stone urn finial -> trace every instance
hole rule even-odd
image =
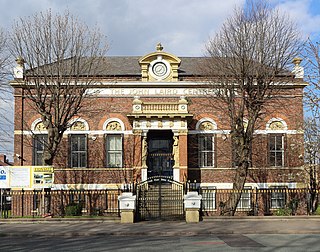
[[[292,71],[295,75],[295,78],[299,78],[303,79],[304,75],[304,68],[300,65],[302,61],[302,58],[297,57],[293,59],[292,62],[294,65],[294,67]]]
[[[295,65],[299,66],[302,61],[302,58],[297,57],[293,59],[292,63]]]
[[[159,42],[156,47],[157,52],[158,51],[162,51],[163,49],[163,47],[161,43]]]

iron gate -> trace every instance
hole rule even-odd
[[[174,180],[170,177],[160,176],[154,176],[156,177],[151,177],[147,180],[137,185],[137,216],[136,216],[138,220],[179,220],[184,219],[184,209],[183,205],[184,193],[184,185]]]

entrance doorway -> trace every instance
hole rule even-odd
[[[173,177],[173,163],[174,161],[172,152],[173,148],[173,132],[170,130],[150,130],[147,135],[148,149],[147,164],[148,168],[147,170],[148,174],[148,178],[155,176],[164,176]]]

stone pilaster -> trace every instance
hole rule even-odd
[[[186,181],[187,177],[187,169],[188,163],[187,154],[188,149],[187,134],[187,130],[180,130],[179,133],[179,160],[180,176],[180,180],[178,181],[182,182]]]

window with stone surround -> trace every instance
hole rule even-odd
[[[285,150],[284,152],[285,146],[285,138],[284,134],[269,134],[268,137],[268,152],[269,166],[276,167],[283,167],[285,162]]]
[[[273,187],[271,191],[271,208],[276,209],[280,208],[284,208],[285,207],[286,199],[286,188],[284,187]]]
[[[205,211],[212,211],[216,210],[216,187],[210,186],[208,187],[201,187],[202,203],[202,209]]]
[[[35,134],[33,137],[33,156],[32,165],[36,166],[40,166],[44,165],[44,161],[43,156],[45,148],[47,141],[47,134]]]
[[[200,168],[209,167],[214,167],[214,139],[215,139],[213,134],[200,134],[198,137],[198,156],[199,166]]]
[[[237,209],[250,209],[251,207],[251,187],[244,187],[244,190],[242,191],[240,199],[237,206]]]
[[[107,134],[105,138],[106,140],[106,166],[109,168],[119,168],[123,166],[123,138],[122,134]]]
[[[70,153],[69,157],[70,167],[87,167],[87,135],[85,134],[70,134],[69,137],[69,141]]]

